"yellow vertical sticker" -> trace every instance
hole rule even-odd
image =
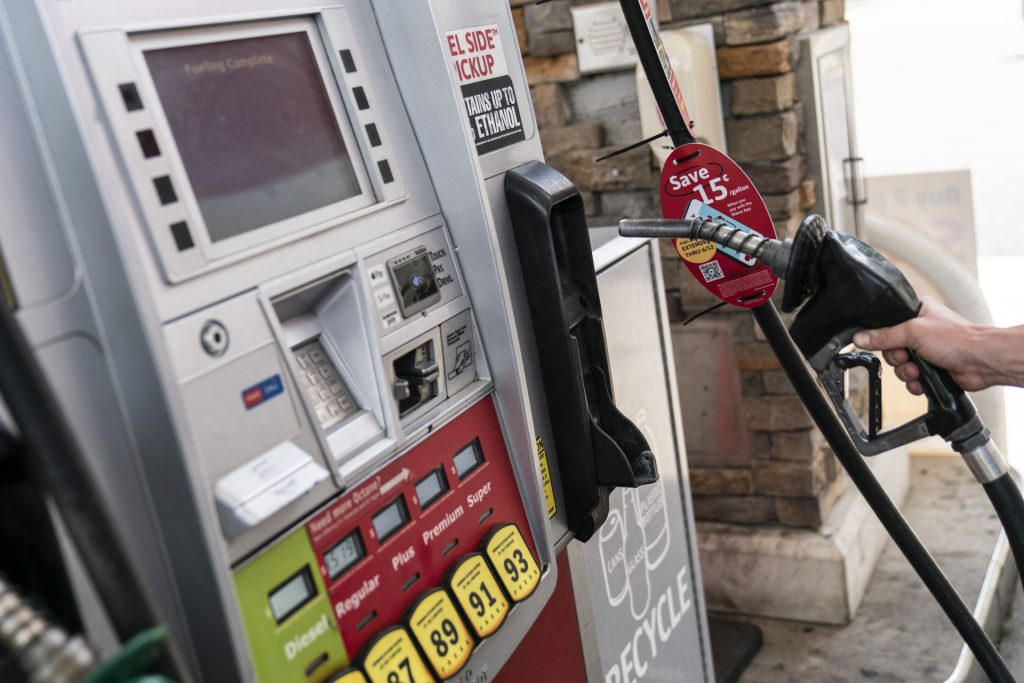
[[[484,638],[494,633],[503,623],[509,611],[510,606],[497,580],[491,571],[484,556],[479,553],[473,553],[464,557],[455,567],[449,581],[449,587],[478,638]]]
[[[339,673],[329,680],[329,683],[367,683],[367,680],[365,676],[361,671],[354,669],[349,669]]]
[[[498,527],[486,538],[484,550],[507,592],[514,602],[522,601],[531,595],[539,583],[540,569],[518,527],[514,524],[509,523]]]
[[[548,519],[553,518],[557,511],[557,509],[550,472],[546,450],[544,447],[542,437],[536,437],[536,444],[537,454],[546,503]]]
[[[438,677],[445,680],[455,676],[468,662],[473,649],[473,637],[465,625],[447,591],[443,588],[435,588],[421,597],[411,611],[408,622],[411,631]]]
[[[407,630],[399,625],[381,632],[373,641],[366,653],[363,666],[370,683],[436,683],[426,664],[420,656]]]

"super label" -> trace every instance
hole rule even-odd
[[[509,611],[510,606],[497,580],[491,571],[484,556],[479,553],[473,553],[466,556],[455,566],[448,583],[451,590],[477,637],[482,639],[496,632],[503,623]]]
[[[508,594],[516,602],[524,600],[531,595],[539,583],[541,571],[519,529],[515,524],[510,523],[498,527],[489,535],[485,542],[484,551],[493,566]]]
[[[421,597],[411,611],[408,622],[410,629],[435,672],[442,679],[449,679],[459,672],[469,660],[473,647],[473,637],[465,625],[446,590],[442,588],[436,588]]]
[[[722,223],[746,233],[771,238],[776,236],[774,225],[764,202],[749,178],[731,158],[713,147],[700,143],[689,143],[676,148],[667,159],[661,175],[661,200],[663,217],[671,219],[703,219]],[[735,251],[700,240],[678,239],[674,241],[676,251],[694,277],[715,296],[733,305],[751,308],[764,304],[773,293],[778,281],[767,266]]]
[[[384,631],[377,636],[367,651],[363,663],[363,668],[370,683],[435,683],[435,679],[419,654],[406,628],[396,626]]]

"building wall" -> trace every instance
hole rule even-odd
[[[718,302],[688,274],[668,242],[661,249],[683,409],[695,513],[699,520],[749,525],[779,525],[818,528],[847,483],[749,313],[726,307],[683,325],[684,321]],[[709,21],[714,27],[729,154],[745,169],[765,199],[781,237],[790,236],[814,201],[815,181],[807,177],[807,154],[801,98],[794,72],[798,55],[796,36],[843,20],[844,0],[660,0],[658,12],[662,30]],[[634,69],[583,76],[578,69],[570,6],[592,4],[584,0],[553,0],[540,5],[524,0],[511,1],[547,162],[567,175],[581,190],[592,225],[613,224],[621,217],[660,216],[656,162],[647,146],[596,164],[595,158],[641,140]],[[856,399],[863,403],[865,393],[859,388]]]

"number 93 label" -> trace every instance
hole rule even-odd
[[[491,571],[484,556],[479,553],[473,553],[464,557],[454,568],[448,583],[458,603],[478,638],[484,638],[494,633],[503,623],[511,608],[497,580]]]
[[[378,634],[367,651],[363,665],[363,669],[371,683],[435,683],[435,679],[419,654],[406,628],[394,626]]]
[[[519,529],[515,524],[509,523],[496,528],[485,540],[484,550],[507,592],[514,602],[520,602],[531,595],[539,583],[541,571]]]
[[[449,679],[461,670],[469,660],[473,647],[473,638],[461,618],[451,598],[444,588],[435,588],[420,598],[410,612],[408,621],[410,629],[437,675],[442,679]]]

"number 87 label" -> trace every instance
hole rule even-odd
[[[403,627],[395,626],[380,633],[367,650],[363,664],[363,668],[371,683],[436,683],[434,679],[417,650],[408,632]]]
[[[518,527],[514,524],[509,523],[498,527],[485,539],[484,550],[507,592],[514,602],[520,602],[530,596],[539,584],[541,571]]]

